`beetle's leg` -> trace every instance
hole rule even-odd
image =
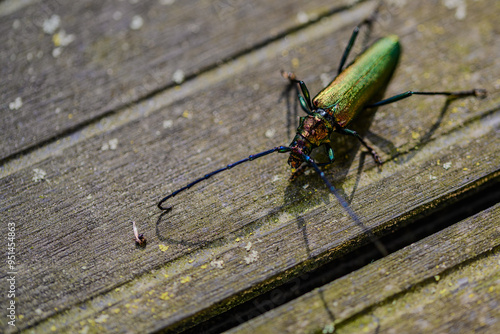
[[[374,19],[374,15],[373,15],[363,21],[354,28],[347,46],[345,49],[339,66],[337,75],[338,75],[342,72],[343,68],[352,48],[359,33],[360,28],[364,25],[372,26],[371,25]]]
[[[325,150],[325,152],[328,156],[328,161],[323,163],[317,163],[318,166],[324,166],[332,164],[335,160],[334,152],[330,145],[327,143],[322,145],[322,146]],[[290,179],[293,180],[297,178],[299,176],[303,174],[309,165],[307,164],[302,164],[298,169],[294,171]]]
[[[324,173],[310,156],[303,154],[302,157],[305,162],[313,168],[323,181],[330,191],[337,199],[353,220],[358,225],[374,244],[380,252],[384,256],[388,255],[388,252],[381,242],[377,239],[369,229],[362,223],[360,219],[347,202],[338,192],[335,188],[329,181]]]
[[[318,163],[318,166],[325,166],[333,163],[335,159],[334,152],[330,145],[327,143],[322,146],[325,148],[325,149],[328,156],[329,161],[324,163]]]
[[[283,78],[287,79],[288,80],[293,83],[293,82],[300,81],[298,80],[297,79],[295,73],[291,72],[287,72],[283,70],[280,71],[280,72]]]
[[[303,97],[299,94],[298,97],[300,103],[302,108],[306,113],[310,115],[312,112],[313,108],[309,91],[307,87],[304,82],[304,81],[296,79],[296,77],[294,73],[293,72],[289,72],[281,71],[282,76],[286,79],[288,79],[291,83],[295,83],[299,84]]]
[[[316,164],[319,166],[325,166],[333,163],[335,159],[334,152],[332,148],[331,148],[329,144],[324,144],[323,146],[328,156],[328,162],[320,163]],[[290,177],[291,182],[292,181],[303,174],[309,166],[308,164],[302,164],[301,166],[294,171]]]
[[[374,160],[378,165],[382,164],[382,162],[380,158],[374,149],[364,141],[364,139],[355,131],[343,128],[336,130],[339,133],[356,137],[361,143],[364,146],[368,149]]]
[[[487,95],[487,91],[483,89],[471,89],[473,90],[450,92],[422,92],[408,91],[380,101],[366,106],[365,108],[377,107],[388,104],[407,98],[413,95],[443,95],[448,96],[452,98],[457,98],[469,96],[474,96],[480,98],[485,98]]]
[[[162,199],[157,205],[159,209],[164,210],[171,210],[171,206],[167,207],[162,206],[163,203],[170,198],[175,196],[181,192],[188,189],[196,184],[209,178],[214,175],[219,173],[230,169],[240,164],[257,159],[258,158],[265,156],[274,152],[283,153],[289,152],[292,148],[284,146],[280,146],[272,149],[255,154],[231,164],[229,164],[225,167],[219,169],[209,173],[204,176],[173,192]]]

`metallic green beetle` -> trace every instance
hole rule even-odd
[[[290,153],[288,163],[295,170],[304,165],[313,167],[331,192],[339,201],[351,217],[368,235],[383,255],[387,254],[386,250],[373,236],[356,215],[345,200],[331,184],[319,166],[330,164],[334,162],[334,153],[330,145],[330,137],[334,132],[355,137],[368,149],[377,164],[382,164],[381,160],[372,147],[367,144],[359,134],[346,128],[353,119],[365,108],[376,107],[394,102],[408,97],[412,95],[444,95],[456,97],[470,96],[485,97],[487,92],[482,89],[454,92],[419,92],[409,91],[378,102],[370,104],[373,99],[383,88],[391,77],[398,62],[401,47],[397,36],[391,35],[377,41],[363,53],[357,57],[353,63],[343,70],[343,68],[362,24],[370,24],[368,19],[355,28],[341,60],[337,77],[311,100],[309,92],[304,82],[296,79],[293,73],[281,73],[293,83],[299,84],[302,94],[299,98],[300,104],[307,116],[301,118],[295,137],[289,146],[279,146],[269,150],[255,154],[207,174],[166,196],[157,205],[162,210],[168,210],[172,208],[161,206],[165,201],[198,183],[209,178],[214,175],[243,163],[265,156],[274,152],[283,153]],[[313,150],[321,146],[325,146],[328,153],[328,162],[322,163],[317,163],[309,156]]]
[[[346,129],[347,125],[360,113],[387,82],[395,69],[400,55],[400,45],[397,36],[392,35],[379,40],[361,55],[356,60],[352,65],[340,71],[339,75],[310,102],[309,93],[303,82],[298,81],[306,99],[299,97],[302,107],[308,116],[300,118],[300,123],[295,137],[290,146],[291,154],[288,162],[292,168],[299,168],[304,161],[304,155],[309,156],[314,148],[324,145],[328,148],[329,163],[333,162],[334,158],[333,149],[329,146],[331,133],[336,132],[357,137],[370,152],[378,164],[382,162],[376,153],[356,132]],[[284,74],[293,81],[297,81],[292,74]]]

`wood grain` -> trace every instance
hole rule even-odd
[[[313,93],[322,88],[321,78],[330,80],[354,25],[372,12],[374,2],[367,2],[305,26],[287,26],[286,36],[247,52],[224,64],[196,75],[178,87],[169,87],[150,96],[129,95],[133,105],[117,108],[115,112],[86,125],[57,141],[4,164],[0,182],[2,221],[16,222],[19,265],[19,329],[34,333],[47,331],[76,332],[182,330],[240,303],[366,243],[368,239],[348,217],[315,174],[309,173],[290,183],[286,157],[278,154],[239,166],[172,199],[173,211],[161,216],[155,204],[163,196],[202,175],[252,154],[290,141],[286,112],[294,113],[295,94],[279,74],[280,69],[295,70]],[[380,18],[372,34],[374,38],[396,32],[401,38],[403,55],[395,75],[385,94],[389,96],[408,90],[429,90],[487,88],[490,96],[485,100],[467,99],[446,102],[444,98],[410,98],[361,117],[354,127],[374,145],[386,162],[379,171],[355,140],[340,137],[332,140],[337,158],[336,164],[324,170],[366,225],[381,235],[400,227],[404,222],[470,189],[499,178],[499,67],[492,54],[498,54],[499,42],[494,2],[479,2],[467,8],[466,18],[457,19],[455,10],[429,0],[423,5],[410,2],[403,7],[381,7]],[[132,219],[149,240],[146,249],[136,248],[132,238]],[[131,64],[119,61],[130,75],[142,79]],[[64,103],[73,103],[70,97],[63,97]],[[124,95],[128,88],[115,88]],[[249,45],[260,45],[255,39]],[[4,288],[4,272],[0,276]]]
[[[310,8],[302,9],[299,1],[284,2],[227,0],[213,1],[199,0],[175,1],[82,1],[70,3],[53,0],[44,2],[32,1],[11,10],[12,1],[7,1],[0,9],[0,44],[4,46],[0,51],[3,85],[0,91],[2,118],[0,160],[8,159],[65,136],[138,100],[145,99],[166,88],[173,87],[180,78],[188,79],[219,64],[267,43],[302,24],[347,6],[348,1],[317,0],[310,2]],[[22,106],[11,105],[18,99],[22,102]]]

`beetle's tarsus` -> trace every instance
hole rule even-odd
[[[296,75],[292,72],[287,72],[283,70],[280,70],[280,72],[283,78],[289,80],[293,83],[296,81]]]
[[[383,163],[383,162],[377,153],[373,150],[370,152],[374,160],[377,164],[378,165],[382,165]]]
[[[474,92],[473,95],[478,98],[483,99],[487,97],[487,91],[484,89],[474,89],[473,92]]]

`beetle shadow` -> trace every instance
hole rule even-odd
[[[300,93],[297,84],[288,81],[288,83],[286,87],[283,91],[278,100],[278,106],[284,99],[286,106],[286,119],[287,135],[288,141],[292,139],[294,134],[292,131],[298,127],[299,109],[298,103],[299,101],[297,97]],[[293,98],[291,92],[295,90],[295,98]]]
[[[372,132],[367,129],[365,137],[369,139],[377,149],[384,152],[389,157],[385,160],[392,160],[399,165],[409,162],[418,152],[415,147],[421,146],[429,142],[437,130],[441,125],[451,103],[460,98],[452,97],[448,97],[442,107],[438,118],[425,134],[421,136],[419,141],[411,147],[409,152],[399,152],[396,146],[390,141]],[[356,179],[351,196],[348,202],[351,202],[360,180],[360,178],[363,168],[365,157],[370,154],[364,150],[361,154],[359,162],[358,171],[356,175]],[[373,107],[373,116],[377,109]],[[394,160],[397,156],[398,160]]]
[[[345,177],[347,176],[347,172],[354,161],[356,152],[361,151],[358,162],[357,170],[355,176],[355,181],[349,197],[344,196],[349,204],[354,198],[360,182],[363,171],[365,169],[373,168],[374,165],[380,173],[382,167],[377,164],[373,159],[371,154],[366,149],[356,138],[349,138],[349,140],[354,139],[355,146],[350,150],[351,154],[347,153],[351,158],[349,162],[345,167]],[[395,147],[393,143],[387,139],[378,136],[376,139],[372,137],[370,129],[378,108],[370,108],[362,111],[358,119],[353,122],[352,129],[359,133],[363,138],[367,138],[372,144],[375,150],[378,152],[382,151],[387,154],[385,147]],[[378,101],[385,93],[388,83],[386,83],[380,93],[375,96],[373,100]]]
[[[447,98],[441,110],[438,118],[436,121],[429,129],[420,139],[417,143],[410,148],[410,152],[401,155],[398,159],[397,163],[402,164],[406,163],[412,159],[418,152],[415,148],[416,147],[423,145],[429,142],[436,131],[440,127],[443,120],[451,103],[458,98]]]
[[[437,130],[441,125],[444,118],[445,117],[450,106],[454,101],[460,99],[460,97],[448,97],[442,107],[438,118],[425,134],[421,136],[418,142],[417,142],[410,148],[404,152],[399,152],[397,147],[391,142],[370,131],[367,134],[367,138],[389,156],[388,160],[392,160],[399,165],[409,162],[418,152],[415,148],[426,144],[430,141]],[[397,161],[393,159],[398,157]],[[414,97],[418,98],[419,96]]]
[[[311,252],[311,248],[310,250],[308,236],[306,232],[306,223],[303,217],[299,216],[296,220],[297,225],[297,229],[301,231],[303,240],[306,247],[306,250],[307,258],[310,258],[312,253]]]

